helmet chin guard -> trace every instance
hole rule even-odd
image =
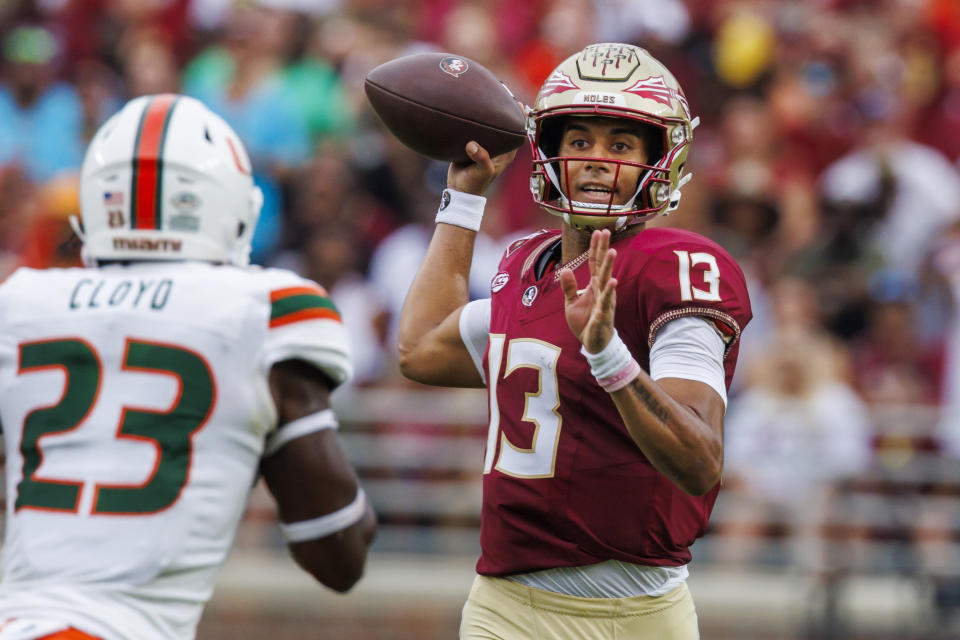
[[[604,43],[591,45],[561,63],[542,86],[533,108],[528,112],[527,131],[533,156],[530,187],[534,200],[550,213],[561,216],[571,226],[584,229],[610,227],[618,229],[626,225],[638,223],[675,210],[679,204],[681,187],[693,176],[683,172],[693,132],[700,118],[691,118],[686,98],[673,75],[644,49],[628,44]],[[598,117],[624,119],[644,127],[650,127],[658,147],[648,165],[610,158],[562,157],[558,155],[560,130],[571,117]],[[636,166],[642,170],[632,197],[622,204],[613,204],[614,188],[609,203],[580,202],[567,197],[559,174],[566,171],[567,162],[585,160],[615,166],[614,186],[624,166]]]
[[[238,136],[225,122],[196,99],[174,93],[139,97],[129,102],[97,131],[88,148],[82,165],[80,196],[84,263],[91,264],[109,260],[196,260],[244,265],[249,263],[250,245],[263,199],[261,191],[254,186],[249,158]]]

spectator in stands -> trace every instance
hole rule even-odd
[[[175,53],[169,42],[153,31],[143,30],[129,33],[121,48],[121,58],[123,62],[123,74],[127,94],[130,98],[145,95],[176,92],[180,85],[180,72]]]
[[[255,181],[264,193],[264,206],[253,245],[252,261],[261,263],[268,260],[276,249],[281,234],[282,192],[283,184],[297,165],[307,160],[311,152],[310,139],[295,107],[297,103],[290,94],[283,77],[283,56],[295,14],[258,5],[236,5],[228,15],[224,43],[210,46],[188,64],[183,76],[184,92],[201,100],[228,122],[246,142],[251,156]]]
[[[946,350],[944,368],[944,382],[942,390],[942,402],[943,412],[938,428],[937,438],[941,450],[950,458],[960,458],[960,312],[960,232],[960,224],[953,226],[939,237],[930,254],[930,272],[935,281],[944,284],[950,298],[951,316],[946,335]]]
[[[281,172],[291,169],[308,157],[310,152],[309,140],[302,122],[293,108],[283,77],[283,55],[290,32],[293,14],[254,5],[240,5],[232,9],[226,26],[224,42],[207,48],[189,63],[185,71],[183,81],[186,92],[202,100],[234,126],[247,143],[256,168],[267,168]]]
[[[745,371],[745,388],[730,404],[726,422],[725,488],[717,508],[721,551],[717,556],[734,564],[744,564],[756,550],[756,540],[774,531],[788,533],[792,544],[787,560],[809,570],[824,569],[823,528],[829,511],[831,492],[840,480],[865,472],[871,459],[871,425],[865,405],[843,378],[843,354],[818,325],[814,297],[802,294],[806,288],[801,283],[789,280],[778,284],[773,296],[774,330],[755,349]]]
[[[329,138],[344,139],[354,132],[353,111],[340,78],[330,61],[325,57],[322,47],[322,23],[318,23],[309,30],[304,54],[291,61],[283,71],[286,87],[314,144],[318,144]]]
[[[7,167],[0,166],[0,278],[5,278],[22,264],[22,254],[25,234],[39,207],[39,196],[36,186],[28,180],[21,169],[15,166]]]
[[[822,176],[822,193],[827,200],[836,205],[861,205],[874,210],[875,224],[864,230],[868,233],[866,242],[876,250],[886,266],[912,275],[916,274],[926,254],[926,250],[937,234],[960,218],[960,173],[939,151],[912,141],[908,136],[911,114],[893,93],[882,93],[882,99],[865,89],[860,97],[859,109],[868,122],[863,134],[863,142],[854,150],[828,167]]]
[[[853,364],[854,384],[861,396],[869,403],[918,404],[928,405],[937,403],[940,397],[943,360],[943,344],[938,340],[925,344],[921,335],[916,303],[920,296],[916,284],[911,280],[890,271],[878,271],[873,276],[869,292],[866,331],[853,344]]]
[[[55,80],[60,51],[60,45],[53,33],[41,25],[22,25],[3,35],[1,45],[5,72],[0,87],[0,164],[18,164],[26,170],[28,177],[34,180],[46,180],[61,170],[78,170],[82,159],[84,141],[81,103],[74,86]]]
[[[355,369],[354,383],[366,384],[383,377],[383,370],[386,359],[386,333],[389,316],[383,300],[369,282],[365,280],[358,269],[359,255],[355,250],[357,243],[350,227],[345,225],[334,225],[328,228],[316,228],[305,243],[303,254],[304,268],[303,275],[318,282],[327,289],[340,312],[346,325],[350,327],[350,336]]]
[[[425,217],[401,227],[385,238],[376,248],[371,259],[369,276],[373,285],[386,305],[390,318],[388,336],[389,343],[394,344],[396,340],[401,309],[415,274],[427,251],[433,230]],[[497,272],[497,267],[502,251],[502,244],[481,231],[477,236],[470,277],[470,295],[472,300],[489,295],[490,281]],[[429,221],[434,217],[431,213]]]

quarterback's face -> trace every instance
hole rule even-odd
[[[591,160],[571,160],[561,163],[560,172],[561,185],[568,198],[573,201],[619,205],[624,204],[634,196],[643,168],[620,163],[618,172],[618,162],[605,162],[592,159],[606,159],[639,163],[647,163],[647,155],[639,126],[623,119],[596,117],[573,117],[566,123],[561,140],[558,155],[562,157],[589,157]]]

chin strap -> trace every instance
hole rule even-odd
[[[82,242],[85,240],[85,234],[83,230],[81,222],[76,214],[71,214],[68,219],[70,225],[72,229]]]
[[[82,243],[81,254],[81,261],[83,265],[89,267],[96,266],[96,260],[90,257],[87,250],[86,239],[86,235],[83,229],[82,224],[79,218],[76,214],[71,214],[68,219],[70,226]]]
[[[671,193],[670,202],[665,212],[666,213],[672,212],[678,208],[681,197],[681,188],[691,180],[693,176],[692,172],[686,174],[679,179],[677,188]]]

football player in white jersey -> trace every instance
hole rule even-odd
[[[18,270],[0,286],[0,415],[6,447],[7,515],[0,588],[0,640],[164,640],[193,638],[217,570],[228,553],[251,488],[261,473],[277,502],[283,534],[297,563],[327,587],[345,592],[361,577],[376,518],[339,443],[328,394],[352,375],[348,338],[337,309],[322,288],[287,271],[248,267],[250,244],[262,198],[252,181],[247,153],[231,127],[195,99],[177,95],[157,95],[135,98],[98,130],[86,154],[80,178],[84,269]]]

